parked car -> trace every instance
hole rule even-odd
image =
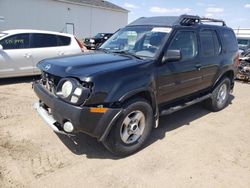
[[[250,50],[250,35],[248,36],[237,36],[237,39],[239,48],[241,55],[243,55],[248,52],[249,54]]]
[[[238,73],[236,77],[240,80],[249,82],[250,80],[250,52],[247,53],[246,53],[241,57],[240,58],[240,64],[238,68]]]
[[[114,34],[110,33],[98,33],[98,34],[91,38],[85,38],[84,43],[86,48],[89,49],[95,49],[102,44],[109,38]]]
[[[213,111],[219,111],[227,106],[230,91],[232,91],[239,61],[238,46],[236,38],[232,29],[226,26],[224,21],[213,19],[207,19],[196,16],[183,15],[179,17],[160,17],[140,18],[117,32],[100,47],[98,51],[69,57],[45,60],[37,65],[43,73],[41,80],[34,83],[34,90],[40,101],[33,106],[40,115],[55,132],[73,135],[79,132],[88,134],[98,139],[112,152],[121,156],[129,155],[139,150],[147,140],[153,127],[158,127],[159,116],[170,114],[176,111],[202,101],[207,108]],[[206,23],[208,22],[221,22],[222,26]]]
[[[41,74],[40,70],[35,65],[40,61],[46,58],[75,54],[82,53],[83,46],[73,35],[47,31],[33,30],[9,30],[7,31],[0,32],[0,78],[4,78],[11,77],[32,75]]]

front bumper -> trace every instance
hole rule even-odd
[[[36,94],[39,98],[40,102],[34,104],[34,107],[45,122],[56,132],[64,134],[74,134],[80,132],[85,133],[93,137],[95,137],[99,140],[104,140],[111,128],[113,124],[122,112],[122,109],[118,108],[110,108],[104,113],[99,113],[90,111],[92,107],[85,107],[75,106],[67,103],[61,100],[47,91],[44,86],[38,83],[34,83],[33,87]],[[67,133],[63,130],[62,126],[66,121],[70,121],[74,127],[74,131],[71,133]]]

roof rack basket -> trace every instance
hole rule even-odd
[[[188,26],[198,24],[206,23],[210,22],[211,24],[211,22],[218,23],[222,23],[222,26],[226,26],[226,23],[222,20],[210,18],[201,17],[197,16],[189,15],[181,15],[178,21],[178,24]]]
[[[207,22],[223,23],[222,24],[222,26],[226,26],[226,25],[225,21],[217,19],[209,18],[202,17],[201,19],[200,17],[200,22],[204,22],[202,23]]]

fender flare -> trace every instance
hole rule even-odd
[[[118,101],[122,103],[131,98],[132,97],[136,96],[141,93],[145,92],[149,94],[150,99],[149,103],[150,101],[152,108],[154,112],[154,114],[158,113],[157,101],[156,94],[156,90],[155,92],[152,88],[148,87],[143,87],[145,88],[140,88],[130,91],[126,93],[122,96],[120,97]],[[147,99],[146,96],[145,98]]]
[[[216,86],[224,76],[228,73],[233,73],[232,85],[234,83],[235,71],[231,69],[227,69],[221,72],[219,77],[217,77],[217,78],[213,84],[212,88],[215,88]]]
[[[121,97],[119,98],[119,102],[123,103],[124,102],[129,99],[143,92],[147,92],[150,94],[151,102],[150,100],[155,116],[155,121],[157,121],[159,117],[159,110],[157,105],[156,96],[156,95],[153,89],[151,88],[141,88],[131,91],[128,92]],[[99,141],[105,141],[115,122],[121,115],[123,113],[123,109],[121,109],[121,110],[113,119],[107,127],[103,134],[99,139]]]

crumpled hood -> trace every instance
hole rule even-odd
[[[68,56],[57,58],[46,59],[37,64],[38,68],[46,72],[57,76],[64,77],[77,77],[80,79],[92,76],[101,72],[105,72],[112,71],[133,65],[137,64],[140,60],[130,57],[122,55],[110,53],[98,52],[82,54],[72,56]]]

